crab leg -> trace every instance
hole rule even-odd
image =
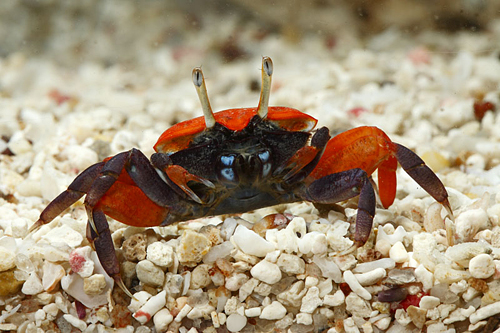
[[[448,194],[443,184],[430,168],[426,166],[423,160],[409,149],[399,144],[395,143],[395,156],[405,171],[425,190],[437,201],[443,205],[452,219],[453,215],[448,199]]]
[[[105,163],[106,162],[100,162],[89,167],[80,174],[76,178],[68,187],[65,191],[60,194],[52,201],[49,204],[42,212],[38,221],[33,224],[30,229],[30,232],[35,230],[44,224],[51,222],[52,220],[77,201],[89,190],[94,180],[100,173]]]
[[[303,198],[310,201],[328,204],[332,204],[352,198],[359,195],[358,211],[356,219],[355,245],[362,246],[367,240],[371,232],[376,203],[375,194],[367,173],[361,169],[357,168],[328,175],[314,181],[306,188]]]
[[[133,295],[128,290],[121,279],[119,262],[116,255],[108,223],[104,212],[100,209],[94,209],[92,212],[92,218],[96,232],[90,225],[90,220],[87,229],[87,238],[93,245],[98,255],[100,262],[107,274],[115,280],[115,281],[125,293],[133,299]]]

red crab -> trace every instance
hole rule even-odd
[[[447,192],[441,182],[416,154],[401,145],[392,142],[384,132],[375,127],[361,127],[352,129],[331,138],[326,126],[313,131],[317,120],[295,109],[287,107],[268,107],[273,65],[270,58],[264,57],[262,63],[262,87],[258,107],[231,109],[213,113],[208,99],[203,75],[200,68],[193,69],[193,81],[202,105],[204,116],[176,124],[161,135],[154,148],[156,152],[150,160],[137,149],[120,153],[86,169],[57,197],[44,209],[32,230],[49,222],[86,194],[84,202],[89,219],[87,237],[94,246],[105,270],[125,291],[107,220],[106,215],[129,225],[145,227],[168,225],[175,222],[222,214],[235,214],[273,205],[301,201],[329,204],[360,196],[354,239],[358,246],[365,243],[371,231],[376,202],[375,195],[369,176],[377,169],[380,198],[384,208],[392,205],[396,192],[396,170],[398,161],[411,177],[451,213]]]

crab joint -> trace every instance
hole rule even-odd
[[[214,126],[216,121],[209,101],[203,73],[200,67],[193,68],[192,76],[195,87],[201,103],[205,120],[206,126],[208,129]]]
[[[264,56],[262,60],[262,84],[259,103],[257,113],[261,118],[266,118],[268,111],[269,100],[270,94],[271,84],[273,69],[273,65],[272,61],[270,57]]]

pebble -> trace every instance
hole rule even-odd
[[[361,317],[368,317],[372,314],[372,309],[370,305],[367,301],[360,297],[355,293],[349,293],[351,294],[347,295],[345,299],[346,309],[353,315]]]
[[[437,281],[450,284],[456,282],[463,280],[467,280],[470,276],[470,272],[466,271],[457,270],[452,268],[447,264],[437,264],[434,273],[434,277]]]
[[[81,331],[83,331],[87,328],[87,324],[82,320],[81,320],[74,316],[70,314],[65,314],[64,313],[63,318],[74,327],[80,330]]]
[[[151,286],[158,287],[163,285],[165,278],[165,273],[158,266],[154,265],[151,261],[147,260],[141,260],[136,266],[137,278],[143,283]]]
[[[324,305],[327,305],[333,307],[338,306],[344,303],[345,297],[344,293],[339,289],[332,295],[326,295],[323,300]]]
[[[261,315],[262,309],[259,307],[252,307],[254,308],[245,309],[245,316],[250,318],[253,317],[259,317]]]
[[[364,288],[361,285],[355,277],[353,273],[350,271],[345,271],[343,275],[343,277],[345,281],[349,286],[353,292],[354,292],[361,297],[366,300],[371,300],[372,296],[370,292],[369,292]]]
[[[395,267],[395,262],[393,259],[389,258],[381,258],[383,259],[374,260],[374,261],[357,264],[357,266],[351,270],[355,273],[364,273],[369,272],[375,269],[380,268],[387,269],[391,269]]]
[[[319,289],[316,287],[310,287],[304,297],[302,299],[302,303],[300,309],[301,312],[306,313],[313,313],[316,309],[317,307],[322,305],[324,303],[323,302],[319,296]]]
[[[282,275],[278,265],[273,263],[263,260],[258,263],[250,270],[250,274],[255,278],[261,281],[271,285],[281,280]]]
[[[489,221],[488,215],[484,209],[479,208],[465,211],[456,217],[455,222],[456,232],[462,241],[469,241],[473,239],[477,232],[484,229],[488,227]]]
[[[85,278],[84,277],[83,291],[88,295],[99,295],[103,293],[106,287],[106,281],[104,275],[100,274],[95,274],[89,277]]]
[[[481,307],[474,313],[470,315],[469,319],[471,323],[471,324],[475,324],[480,321],[487,318],[494,316],[500,313],[500,301],[497,301],[497,302]]]
[[[260,319],[273,320],[277,320],[281,319],[286,316],[287,311],[285,307],[279,302],[277,301],[273,301],[272,303],[264,307],[260,316],[259,317]]]
[[[239,290],[242,285],[249,280],[249,278],[246,274],[242,273],[235,273],[226,279],[225,286],[227,290],[231,291],[235,291]]]
[[[182,322],[182,321],[192,309],[192,306],[188,305],[190,304],[185,304],[179,312],[177,316],[176,316],[174,320],[179,323]]]
[[[29,276],[27,280],[25,281],[21,290],[23,294],[28,295],[35,295],[43,291],[44,289],[42,283],[42,282],[38,276],[35,272],[32,272]]]
[[[2,246],[0,246],[0,272],[6,271],[11,269],[15,267],[15,253],[12,251]]]
[[[209,270],[209,265],[203,264],[196,266],[193,270],[191,274],[191,283],[190,288],[192,289],[196,289],[203,288],[209,285],[212,281],[210,277]]]
[[[210,240],[204,235],[191,230],[186,230],[182,235],[179,244],[177,248],[177,254],[179,261],[184,264],[189,266],[193,266],[197,263],[201,261],[204,255],[208,253],[212,244]]]
[[[252,231],[241,225],[237,226],[232,237],[234,242],[243,252],[247,254],[252,255],[259,257],[265,257],[267,253],[275,250],[275,245],[257,234],[256,232]]]
[[[434,275],[429,271],[421,264],[419,265],[418,265],[414,272],[416,277],[418,281],[422,283],[423,285],[424,290],[428,290],[431,289],[434,283]]]
[[[65,276],[66,272],[63,266],[58,264],[54,264],[48,261],[44,261],[43,270],[42,283],[44,290],[49,292],[54,290],[58,285],[61,279]]]
[[[427,210],[424,218],[423,225],[426,231],[431,233],[440,229],[444,229],[445,227],[444,219],[441,216],[442,206],[439,202],[434,202],[429,206]]]
[[[391,248],[389,252],[389,254],[390,258],[394,260],[397,263],[403,263],[407,261],[408,261],[409,257],[408,253],[401,241],[397,241]]]
[[[94,268],[94,263],[91,259],[91,254],[92,250],[90,246],[85,246],[77,248],[70,253],[69,258],[69,263],[72,271],[78,274],[83,278],[89,277],[93,274]]]
[[[157,332],[162,332],[167,331],[168,325],[173,321],[173,317],[171,313],[167,308],[163,308],[157,312],[156,313],[153,317],[153,321],[155,328]]]
[[[242,285],[239,289],[239,298],[240,302],[244,302],[246,298],[251,295],[254,290],[260,282],[256,279],[255,278],[251,278]]]
[[[173,261],[174,252],[172,247],[164,242],[158,242],[154,242],[147,247],[146,254],[146,259],[150,261],[154,264],[160,267],[169,267],[172,265]]]
[[[226,320],[226,327],[228,331],[233,332],[238,332],[246,326],[247,322],[247,318],[244,316],[235,313],[228,316]]]
[[[438,297],[430,296],[423,296],[420,300],[419,306],[420,308],[429,310],[435,308],[439,305],[440,305],[440,300]]]
[[[72,228],[64,224],[51,230],[41,237],[43,239],[53,246],[57,246],[57,244],[69,246],[71,248],[75,248],[81,245],[83,240],[83,236],[78,232]]]
[[[309,313],[298,313],[296,316],[296,320],[297,324],[307,325],[311,325],[313,323],[313,319],[311,314]]]
[[[428,312],[424,309],[419,308],[412,305],[410,305],[407,309],[407,313],[409,317],[415,326],[420,329],[424,326],[426,319],[426,312]]]
[[[496,267],[492,257],[488,254],[479,254],[470,260],[469,265],[469,271],[472,277],[480,279],[486,279],[490,277],[495,273]]]
[[[316,255],[313,256],[313,261],[320,269],[323,276],[323,277],[330,278],[336,283],[340,283],[342,280],[342,274],[338,266],[334,261],[333,258]]]
[[[133,317],[142,324],[144,324],[150,320],[157,312],[165,306],[166,302],[166,292],[164,289],[163,291],[154,296],[150,297],[146,302],[140,309],[133,313]]]
[[[8,270],[10,271],[6,271],[0,272],[0,296],[9,296],[18,292],[21,288],[24,282],[20,281],[15,278],[15,275],[13,270]]]
[[[328,242],[325,234],[315,231],[311,231],[306,234],[298,240],[299,252],[303,254],[322,254],[327,253],[328,249]]]
[[[355,277],[362,286],[367,286],[375,284],[377,282],[385,277],[386,277],[387,273],[385,269],[381,268],[377,268],[373,270],[365,273],[358,274],[354,274]]]
[[[145,235],[141,233],[137,233],[130,236],[123,242],[122,249],[125,259],[129,261],[136,262],[146,259],[147,254],[146,251],[147,241]]]

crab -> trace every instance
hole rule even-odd
[[[441,181],[419,157],[409,149],[392,141],[383,131],[375,127],[364,126],[352,129],[330,138],[329,130],[324,126],[314,131],[317,119],[290,107],[268,106],[273,70],[272,60],[268,57],[262,57],[262,85],[258,107],[230,109],[214,113],[209,102],[203,74],[201,68],[195,68],[191,75],[203,109],[203,116],[179,123],[168,129],[161,135],[154,147],[156,152],[148,159],[141,151],[134,149],[117,154],[87,168],[58,196],[45,208],[31,230],[49,222],[85,195],[84,203],[88,217],[87,238],[93,246],[104,269],[123,290],[127,291],[120,276],[120,266],[116,256],[106,215],[128,225],[144,227],[163,226],[182,221],[223,214],[236,214],[278,204],[307,201],[319,204],[332,204],[359,196],[354,237],[355,246],[362,246],[370,236],[376,205],[376,196],[370,175],[378,169],[378,187],[381,204],[386,208],[393,203],[396,193],[396,171],[398,162],[408,174],[452,215],[447,192]]]

